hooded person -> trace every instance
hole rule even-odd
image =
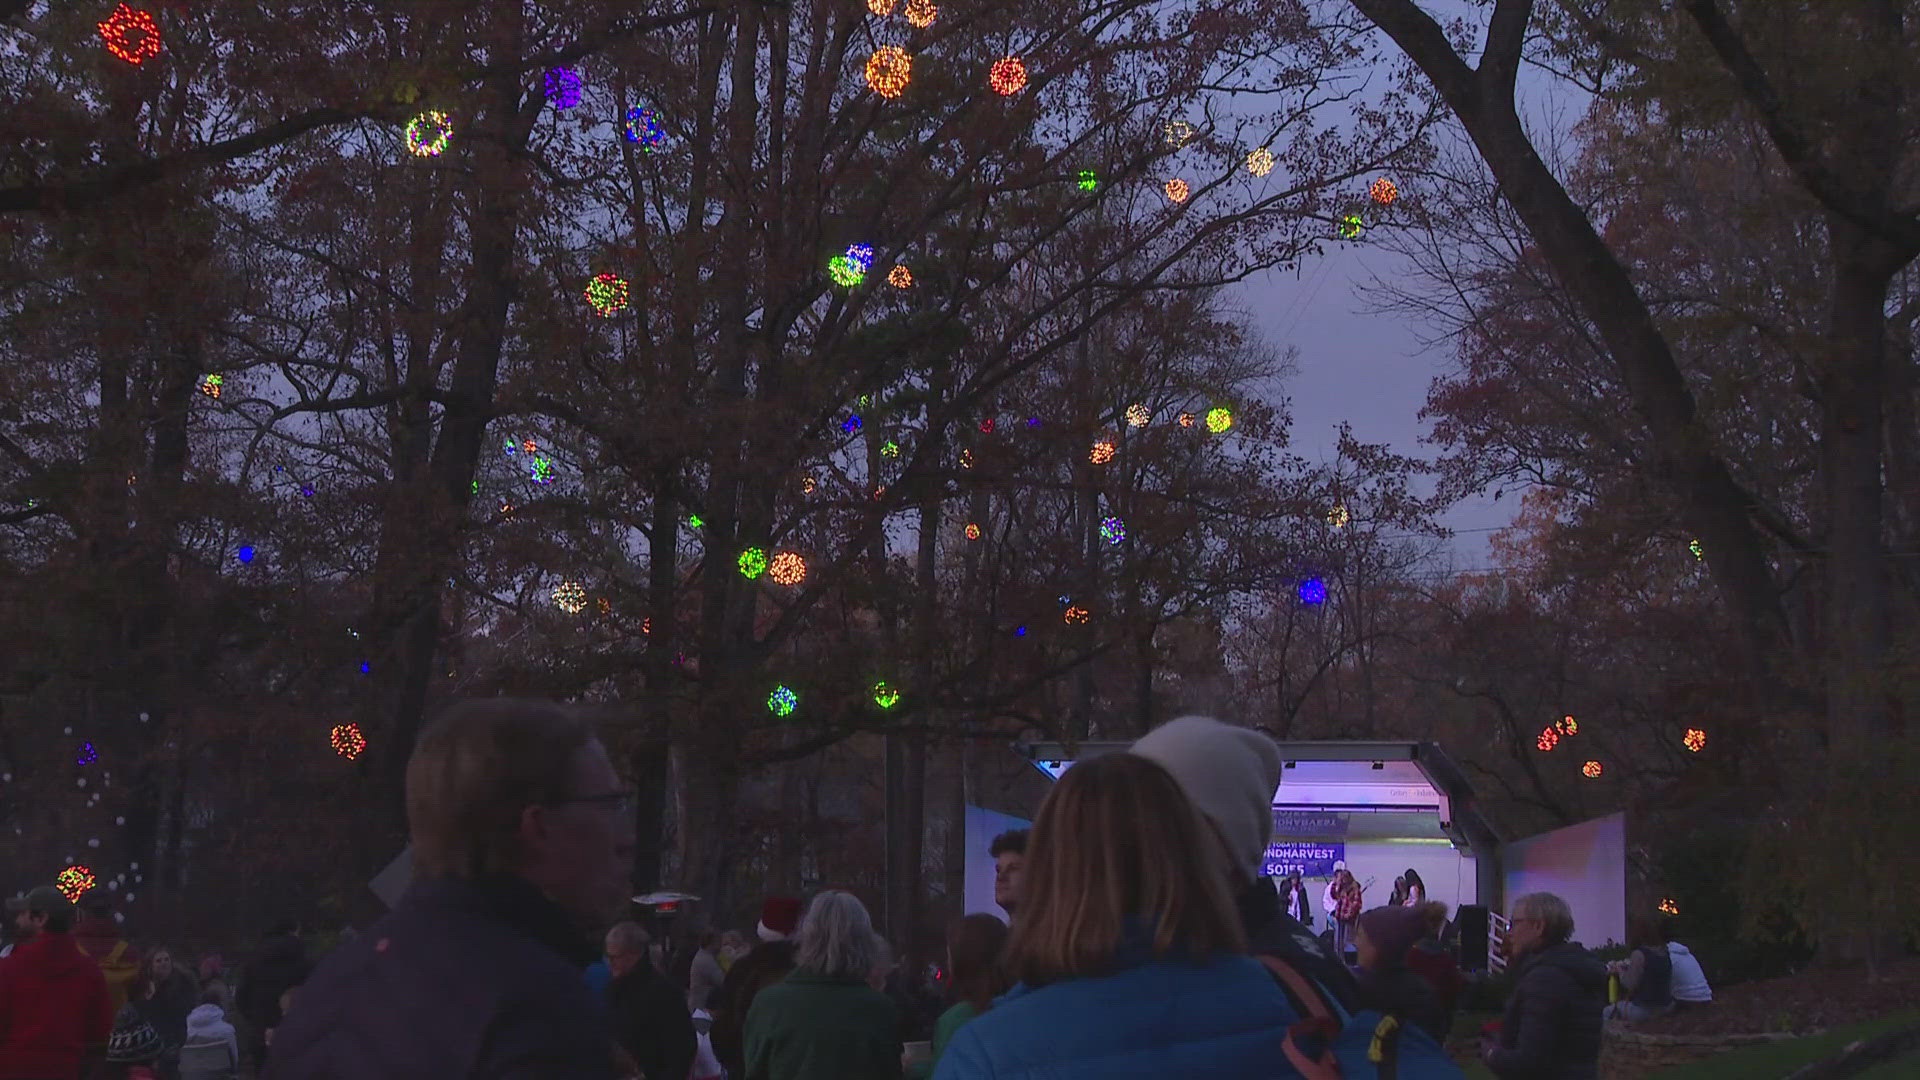
[[[1360,972],[1358,979],[1361,1006],[1394,1016],[1427,1032],[1439,1044],[1445,1044],[1448,1021],[1437,991],[1426,978],[1408,968],[1407,955],[1426,930],[1423,912],[1400,904],[1374,908],[1359,916],[1356,942]]]
[[[1272,802],[1281,781],[1283,763],[1278,745],[1263,733],[1199,716],[1178,717],[1146,734],[1131,747],[1131,753],[1156,762],[1170,774],[1223,844],[1232,892],[1254,956],[1290,966],[1320,993],[1335,1014],[1350,1014],[1359,998],[1352,973],[1302,924],[1287,914],[1272,879],[1260,873],[1273,832]],[[1296,1015],[1310,1015],[1310,1009],[1292,986],[1282,982]]]
[[[729,1076],[745,1076],[744,1030],[748,1012],[759,993],[765,988],[786,978],[796,966],[796,949],[790,939],[798,927],[803,906],[798,898],[770,897],[765,900],[756,933],[762,942],[731,964],[718,990],[711,995],[707,1011],[711,1016],[710,1041],[713,1052]]]
[[[41,1078],[78,1076],[85,1056],[108,1040],[115,1016],[104,975],[94,961],[78,951],[72,939],[73,909],[66,896],[53,886],[40,886],[6,904],[21,938],[14,952],[0,965],[0,1080],[37,1080]]]
[[[183,1054],[190,1048],[213,1046],[224,1047],[231,1062],[236,1063],[240,1061],[236,1029],[227,1019],[221,996],[217,988],[202,992],[200,1003],[188,1014],[186,1022],[186,1041]]]

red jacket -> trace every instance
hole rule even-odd
[[[114,1018],[104,976],[97,964],[79,952],[68,933],[43,931],[17,947],[0,965],[0,1080],[66,1080],[78,1077],[87,1048],[107,1042]]]

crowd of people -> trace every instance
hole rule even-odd
[[[587,719],[558,705],[500,699],[464,703],[441,714],[423,731],[405,775],[416,879],[395,908],[366,932],[346,938],[310,970],[297,927],[276,928],[230,993],[217,957],[193,971],[163,947],[136,952],[93,913],[87,934],[58,890],[38,887],[11,904],[23,940],[0,965],[0,1080],[210,1080],[256,1072],[269,1080],[568,1077],[583,1080],[976,1080],[1353,1075],[1386,1061],[1402,1078],[1461,1076],[1444,1052],[1466,982],[1443,935],[1448,913],[1411,869],[1395,883],[1393,902],[1369,909],[1343,864],[1321,898],[1328,932],[1314,934],[1305,883],[1262,874],[1282,765],[1278,745],[1261,733],[1193,716],[1166,723],[1129,748],[1078,763],[1048,793],[1031,828],[996,837],[994,899],[1008,917],[972,913],[948,925],[935,990],[894,958],[858,895],[843,889],[766,900],[753,933],[701,931],[681,950],[627,915],[634,804]],[[1594,1078],[1604,1014],[1638,1020],[1711,994],[1685,948],[1648,937],[1613,973],[1628,996],[1607,1011],[1608,968],[1573,941],[1569,906],[1549,893],[1514,900],[1509,942],[1518,980],[1503,1017],[1484,1032],[1482,1058],[1499,1077]],[[105,1047],[98,1070],[87,1073],[89,1048]]]

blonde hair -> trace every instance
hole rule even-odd
[[[810,904],[795,936],[795,965],[830,977],[866,980],[880,964],[879,940],[873,929],[869,913],[860,900],[848,892],[829,890],[818,894]]]
[[[405,796],[416,874],[422,877],[475,878],[515,870],[520,858],[518,834],[522,813],[528,806],[553,804],[568,796],[577,754],[596,739],[591,724],[577,713],[548,702],[505,698],[462,702],[441,713],[422,731],[406,770]]]
[[[1226,888],[1225,855],[1175,780],[1159,764],[1130,753],[1112,753],[1079,763],[1063,775],[1041,806],[1026,853],[1023,906],[1009,945],[1009,969],[1013,977],[1034,987],[1069,978],[1103,974],[1110,970],[1132,920],[1142,920],[1156,957],[1177,953],[1194,958],[1247,951],[1244,931]]]

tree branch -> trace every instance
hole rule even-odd
[[[1480,99],[1473,72],[1454,50],[1441,26],[1411,0],[1351,0],[1355,8],[1382,30],[1419,66],[1454,111],[1464,122],[1480,112]]]
[[[1478,75],[1487,95],[1499,95],[1502,101],[1513,97],[1526,32],[1532,13],[1534,0],[1499,0],[1490,20],[1486,45],[1478,70]]]

